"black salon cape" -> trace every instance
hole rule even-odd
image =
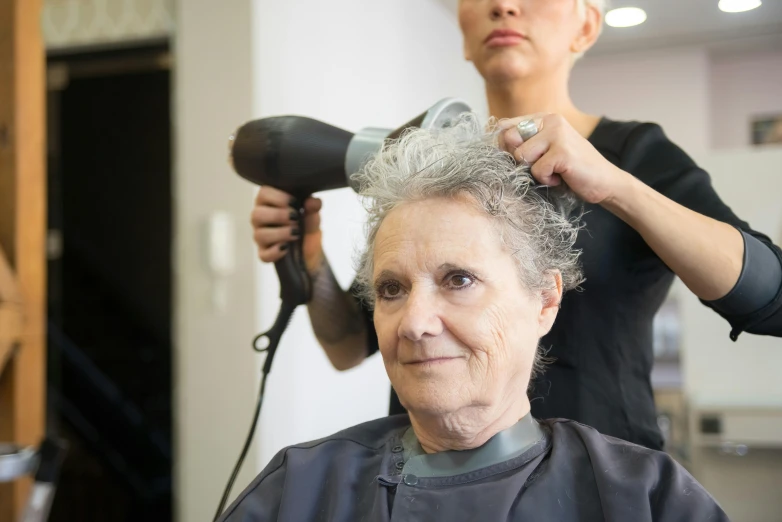
[[[596,430],[573,421],[551,420],[540,422],[546,436],[519,457],[468,473],[438,478],[417,478],[401,474],[402,463],[401,436],[410,425],[407,415],[398,415],[369,422],[320,440],[287,448],[278,453],[266,468],[235,501],[220,519],[225,522],[436,522],[513,521],[536,522],[559,521],[656,522],[722,522],[729,518],[695,479],[667,455],[600,434]]]
[[[530,394],[533,415],[538,418],[568,418],[593,426],[602,433],[655,449],[663,449],[663,438],[658,426],[651,380],[653,361],[653,321],[671,286],[674,275],[634,229],[599,205],[586,204],[583,219],[584,229],[580,231],[575,247],[582,250],[581,261],[586,280],[581,286],[583,291],[565,293],[555,325],[540,343],[554,361],[533,384]],[[667,138],[659,125],[648,123],[614,121],[603,118],[588,140],[609,161],[675,202],[704,215],[735,226],[768,246],[782,262],[782,251],[766,236],[756,231],[734,214],[713,189],[709,176],[684,152]],[[756,312],[743,316],[722,315],[727,321],[725,335],[737,336],[743,331],[756,334],[782,336],[782,287],[773,301]],[[360,301],[368,333],[368,356],[379,350],[371,311]],[[392,389],[390,414],[403,413],[403,409]]]

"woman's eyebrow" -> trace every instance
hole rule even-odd
[[[448,262],[449,263],[444,263],[438,266],[438,273],[443,274],[454,271],[464,271],[469,273],[480,279],[481,277],[481,271],[469,266],[455,264]],[[373,284],[376,285],[386,280],[397,280],[401,277],[397,273],[389,269],[384,269],[375,276],[373,280]]]
[[[458,265],[451,263],[442,263],[437,269],[442,272],[461,271],[466,271],[475,274],[477,277],[481,271],[469,266],[462,265]]]
[[[386,269],[384,269],[374,278],[374,282],[377,283],[384,280],[397,278],[397,277],[396,273],[390,270]]]

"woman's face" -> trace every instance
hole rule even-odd
[[[550,329],[557,311],[560,291],[554,290],[554,298],[533,294],[521,284],[516,263],[508,250],[501,244],[496,224],[480,210],[469,196],[448,199],[433,199],[401,205],[389,213],[379,228],[375,243],[373,279],[376,298],[374,318],[380,349],[388,375],[404,406],[413,414],[443,415],[478,408],[484,411],[510,407],[525,395],[538,340]]]
[[[459,0],[459,21],[464,39],[465,58],[472,61],[485,80],[493,82],[511,81],[521,77],[544,74],[559,70],[566,70],[571,66],[573,53],[585,51],[595,40],[599,32],[599,14],[592,8],[587,8],[587,17],[580,16],[578,5],[582,0]]]

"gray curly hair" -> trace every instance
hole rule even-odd
[[[517,264],[522,283],[534,292],[551,286],[551,271],[560,271],[565,290],[575,288],[583,279],[579,261],[580,251],[574,249],[581,215],[571,215],[576,202],[571,193],[536,185],[527,167],[518,166],[511,155],[497,148],[496,129],[487,131],[474,114],[465,113],[449,128],[434,130],[411,129],[377,153],[353,178],[369,214],[366,229],[366,247],[358,259],[357,278],[359,295],[370,307],[374,305],[373,264],[375,239],[385,217],[395,208],[403,203],[441,197],[449,198],[465,194],[471,196],[482,210],[496,221],[502,242],[510,251]]]
[[[583,281],[579,260],[580,252],[574,248],[582,214],[571,214],[577,203],[570,191],[536,185],[527,167],[518,166],[511,155],[497,148],[496,131],[486,131],[473,114],[463,114],[453,127],[437,130],[409,130],[374,156],[353,178],[369,214],[366,229],[366,247],[358,259],[357,274],[357,293],[370,307],[374,306],[376,296],[373,283],[374,249],[377,233],[386,216],[400,204],[438,197],[452,198],[464,194],[471,196],[477,206],[496,221],[502,242],[516,261],[522,283],[533,291],[551,287],[551,278],[547,276],[553,271],[560,271],[564,290],[574,289]],[[551,361],[539,345],[533,360],[530,385]]]

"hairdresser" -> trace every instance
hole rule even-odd
[[[735,341],[741,332],[782,336],[782,250],[735,215],[716,194],[707,175],[654,124],[616,121],[582,112],[573,104],[568,91],[568,76],[575,61],[595,43],[601,31],[604,0],[460,0],[459,21],[463,35],[465,56],[483,76],[490,114],[503,121],[498,144],[518,160],[532,165],[532,175],[543,185],[565,184],[586,203],[582,230],[577,239],[586,279],[580,291],[565,296],[556,325],[540,342],[554,360],[532,386],[529,394],[534,418],[561,417],[583,422],[606,434],[659,450],[664,442],[658,429],[650,377],[653,361],[652,324],[676,274],[703,303],[727,320],[726,333]],[[379,349],[370,310],[339,286],[322,251],[319,213],[321,201],[312,197],[305,202],[304,230],[296,229],[290,195],[268,186],[258,192],[251,218],[261,261],[275,262],[286,254],[287,243],[303,234],[306,263],[314,282],[314,297],[307,307],[315,334],[333,365],[340,370],[352,368]],[[528,125],[531,119],[540,132],[524,143],[516,125]],[[392,390],[391,413],[404,412]]]

